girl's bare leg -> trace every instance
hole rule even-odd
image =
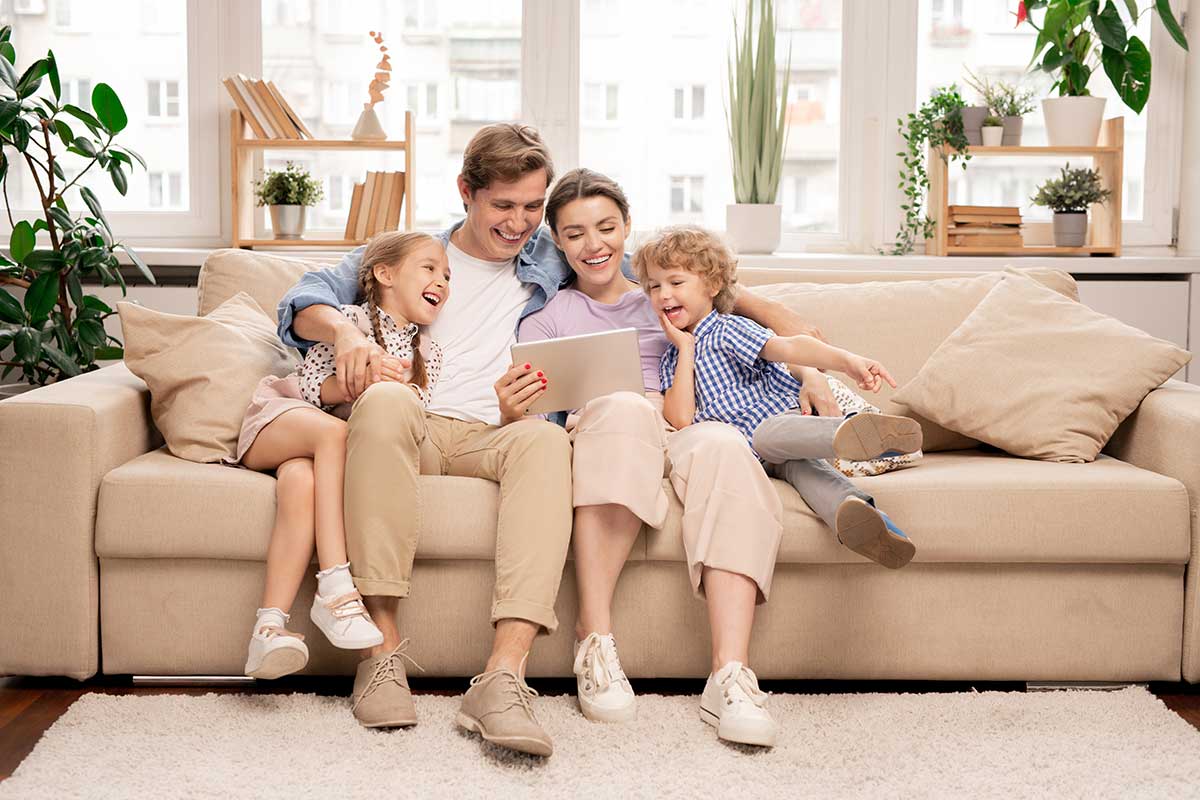
[[[613,504],[579,506],[574,513],[573,543],[579,605],[576,627],[576,640],[581,641],[593,632],[603,635],[611,633],[611,604],[619,577],[641,527],[641,520],[624,506]]]
[[[288,614],[311,562],[314,549],[314,509],[312,460],[304,458],[292,458],[277,467],[277,508],[275,525],[271,535],[267,556],[266,579],[261,608],[278,608]]]
[[[741,574],[705,567],[702,574],[702,581],[707,605],[711,635],[713,674],[730,661],[736,661],[749,665],[748,651],[757,598],[757,586],[753,580]]]

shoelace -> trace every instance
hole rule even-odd
[[[485,680],[495,677],[504,676],[510,677],[512,681],[506,681],[506,687],[515,700],[510,702],[502,711],[518,706],[522,707],[529,717],[536,720],[531,703],[531,698],[539,696],[538,692],[531,687],[510,670],[506,669],[500,669],[478,675],[471,679],[470,686],[474,687]]]
[[[350,592],[323,603],[330,610],[333,616],[338,619],[348,619],[356,616],[369,617],[361,596],[358,592]]]
[[[403,672],[403,660],[408,660],[414,667],[423,672],[426,671],[404,650],[411,640],[404,638],[397,647],[377,664],[371,679],[361,694],[354,698],[352,709],[356,709],[363,699],[384,683],[393,681],[405,688],[409,688]]]
[[[265,625],[259,628],[258,633],[263,634],[265,638],[269,640],[279,636],[296,638],[301,641],[305,639],[304,635],[290,631],[283,627],[272,625]]]
[[[745,700],[750,702],[759,707],[764,707],[769,695],[758,688],[756,679],[752,671],[739,662],[732,662],[733,668],[730,673],[720,684],[726,697],[727,705],[744,698],[734,697],[733,688],[739,688],[745,696]]]
[[[616,675],[621,672],[620,662],[614,648],[606,652],[604,645],[604,639],[598,634],[594,632],[587,636],[576,654],[573,670],[576,675],[590,679],[598,692],[602,692],[608,689],[616,679]],[[607,656],[611,655],[611,662]]]

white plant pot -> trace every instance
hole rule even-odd
[[[1049,146],[1078,146],[1091,147],[1097,144],[1102,123],[1106,98],[1090,96],[1068,97],[1042,99],[1042,105]]]
[[[727,222],[726,229],[729,240],[738,254],[771,254],[778,248],[781,236],[781,206],[777,204],[727,204]]]
[[[306,207],[301,205],[271,205],[269,208],[274,238],[279,239],[300,239],[304,232],[306,220]]]
[[[982,129],[982,142],[983,146],[990,147],[1002,146],[1004,131],[1003,126],[984,126]]]
[[[1081,247],[1087,245],[1088,216],[1087,212],[1054,212],[1053,217],[1053,225],[1054,245],[1060,247]]]

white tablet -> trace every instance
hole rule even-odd
[[[511,349],[513,364],[530,363],[535,370],[542,371],[548,381],[547,390],[528,410],[527,414],[539,414],[580,408],[593,399],[618,391],[629,391],[644,395],[644,379],[641,364],[637,329],[626,328],[611,331],[516,344]]]

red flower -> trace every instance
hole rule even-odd
[[[1016,14],[1017,22],[1015,27],[1019,27],[1021,23],[1027,20],[1028,14],[1024,0],[1020,0]]]

